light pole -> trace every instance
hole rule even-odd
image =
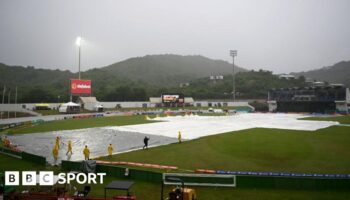
[[[237,56],[237,50],[230,50],[230,56],[232,56],[233,60],[233,71],[232,78],[233,76],[232,81],[232,89],[233,101],[235,101],[235,68],[234,61],[234,57]]]
[[[79,37],[77,37],[76,44],[77,45],[79,50],[78,57],[78,64],[79,70],[78,75],[79,73],[78,78],[80,81],[81,77],[80,71],[81,65],[81,45],[82,39],[79,35]]]
[[[8,96],[8,104],[10,104],[10,103],[11,89],[10,91],[9,89]],[[10,111],[8,109],[8,120],[10,117]]]
[[[16,115],[17,103],[17,87],[16,85],[15,92],[15,105],[16,107],[14,115],[16,119]]]
[[[5,98],[6,86],[4,86],[3,91],[2,100],[2,104],[4,104],[5,100]],[[2,119],[3,113],[5,112],[1,111],[0,112],[1,118],[0,119]]]

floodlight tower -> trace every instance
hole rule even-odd
[[[76,41],[76,45],[77,45],[79,50],[78,57],[78,64],[79,70],[78,75],[79,73],[78,77],[79,76],[78,78],[80,81],[81,77],[80,71],[81,65],[81,45],[82,39],[79,35],[79,37],[77,37]]]
[[[232,89],[233,101],[235,101],[235,68],[234,61],[234,57],[237,56],[237,50],[230,50],[230,56],[232,56],[233,60],[233,71],[232,78],[233,76],[232,81]]]

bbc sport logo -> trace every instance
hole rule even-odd
[[[5,186],[17,186],[21,185],[26,186],[32,186],[38,184],[42,186],[51,186],[57,183],[60,184],[68,184],[75,180],[79,184],[103,184],[104,177],[106,176],[106,173],[86,173],[88,174],[82,173],[61,173],[54,175],[53,171],[40,171],[38,175],[36,171],[23,171],[20,176],[20,171],[5,171]],[[21,184],[19,183],[21,179]]]

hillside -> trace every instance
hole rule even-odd
[[[344,61],[337,63],[332,66],[324,67],[323,68],[309,71],[296,73],[292,73],[292,74],[302,76],[300,75],[310,78],[322,81],[326,81],[332,83],[340,83],[344,84],[349,87],[350,87],[350,61]]]
[[[7,89],[6,102],[8,101],[8,93],[11,89],[11,102],[14,102],[15,87],[18,86],[18,102],[32,103],[41,102],[59,102],[68,101],[69,97],[69,89],[70,79],[77,78],[77,73],[73,73],[67,70],[66,71],[45,69],[37,69],[31,66],[26,67],[18,66],[10,66],[0,63],[0,84],[1,92],[0,96],[2,100],[2,94],[3,86],[5,85]],[[122,87],[126,85],[137,88],[133,82],[124,77],[119,77],[99,69],[91,70],[91,73],[82,73],[82,79],[91,79],[93,86],[93,94],[97,96],[102,96],[110,93],[114,93],[115,87]]]
[[[6,103],[8,100],[8,95],[9,89],[11,92],[11,102],[14,102],[15,91],[15,87],[18,86],[18,102],[56,102],[59,96],[63,99],[68,99],[68,94],[69,80],[76,75],[69,71],[65,71],[44,69],[37,69],[31,66],[26,67],[18,66],[10,66],[0,63],[0,83],[1,93],[0,95],[2,99],[3,87],[5,84],[6,88]]]
[[[151,85],[166,86],[175,86],[181,83],[204,77],[208,77],[211,75],[223,75],[232,73],[232,64],[221,60],[214,60],[201,56],[184,56],[168,54],[163,55],[155,55],[133,58],[101,68],[100,70],[119,77],[126,77],[135,82],[143,82]],[[237,72],[244,71],[242,68],[237,67]],[[85,72],[90,74],[90,71]]]
[[[92,91],[94,96],[101,101],[143,101],[152,96],[159,96],[163,93],[167,92],[171,93],[180,92],[187,96],[191,96],[197,99],[230,99],[232,95],[232,65],[226,62],[217,60],[213,60],[200,56],[156,55],[137,58],[133,58],[106,67],[93,69],[82,73],[82,79],[92,79]],[[18,85],[18,103],[46,102],[66,102],[69,98],[69,79],[77,77],[77,73],[66,71],[42,69],[36,69],[32,67],[8,66],[0,63],[0,90],[5,85],[11,88],[11,102],[14,102],[14,88]],[[247,71],[239,68],[236,78],[236,84],[237,98],[266,98],[267,91],[272,88],[302,86],[306,85],[302,77],[295,80],[290,80],[280,79],[271,72],[262,70],[258,71]],[[224,75],[223,80],[209,80],[209,75]],[[189,86],[183,87],[179,87],[179,83],[183,83],[188,82]]]
[[[281,79],[276,75],[272,74],[272,72],[263,70],[255,71],[251,71],[241,72],[236,75],[236,97],[240,99],[252,99],[256,98],[263,99],[267,99],[267,94],[269,89],[276,88],[300,87],[307,86],[303,77],[296,79],[286,80],[288,79]],[[192,81],[188,87],[180,88],[176,88],[172,89],[183,93],[196,99],[230,99],[232,96],[232,75],[226,75],[223,80],[219,80],[213,81],[207,78],[203,78]]]
[[[200,56],[157,55],[133,58],[101,68],[96,68],[81,73],[83,79],[91,79],[93,86],[93,95],[98,97],[98,99],[111,101],[138,100],[145,100],[151,95],[159,95],[161,88],[172,87],[177,87],[180,83],[187,82],[212,75],[220,75],[232,73],[232,65],[224,61],[213,60]],[[48,102],[67,101],[69,98],[69,79],[77,77],[77,73],[73,73],[69,71],[42,69],[37,69],[34,67],[10,66],[0,63],[0,84],[1,90],[4,84],[12,89],[14,95],[14,88],[18,85],[18,102]],[[237,71],[243,71],[240,67]]]

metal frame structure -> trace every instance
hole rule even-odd
[[[235,101],[235,91],[236,93],[235,88],[235,68],[234,61],[234,57],[237,56],[237,50],[230,50],[230,55],[233,59],[233,67],[232,82],[232,93],[233,101]]]
[[[163,173],[163,181],[164,185],[181,185],[181,182],[178,182],[166,181],[169,180],[169,177],[180,178],[180,179],[184,177],[203,178],[222,178],[231,179],[232,177],[232,184],[212,183],[204,183],[206,182],[199,183],[191,182],[187,182],[182,179],[185,185],[190,186],[202,186],[221,187],[236,187],[236,175],[232,175],[214,174],[198,174],[180,173]]]

